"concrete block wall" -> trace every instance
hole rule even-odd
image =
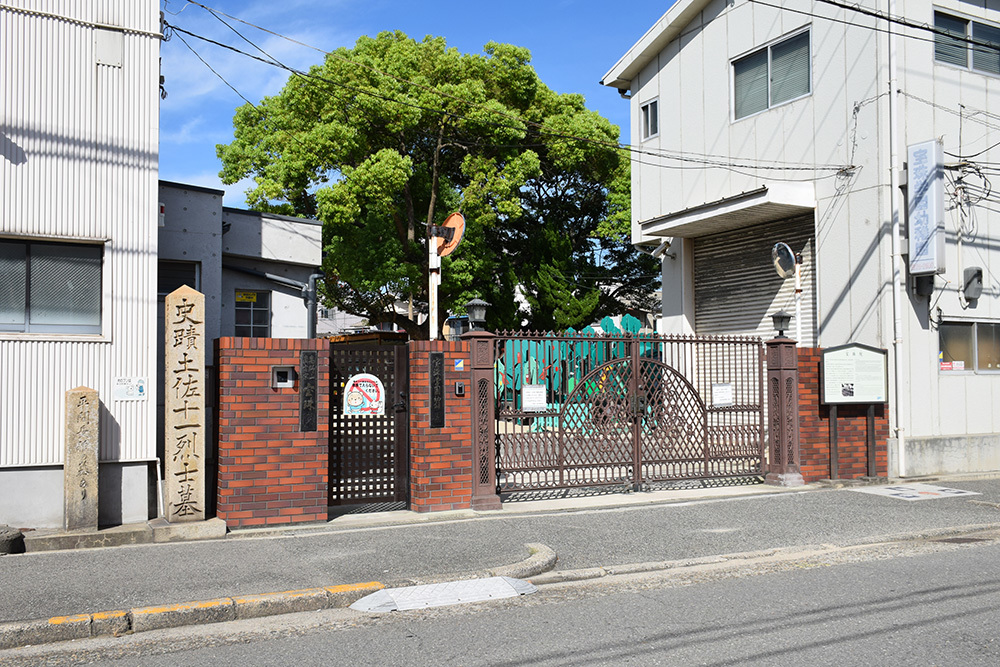
[[[216,359],[219,385],[217,514],[231,528],[292,524],[328,520],[329,384],[330,345],[325,340],[222,337],[216,341]],[[273,366],[299,366],[299,355],[304,350],[318,351],[317,431],[300,431],[299,382],[290,388],[271,388]]]
[[[471,508],[473,492],[472,396],[470,350],[468,341],[415,341],[410,343],[410,398],[409,402],[411,447],[410,507],[413,511],[424,512]],[[430,352],[444,352],[445,427],[441,428],[430,428]],[[465,396],[455,396],[455,382],[465,382]],[[456,369],[456,362],[461,362],[461,370]]]
[[[830,406],[821,404],[820,374],[822,358],[822,348],[798,348],[799,386],[800,450],[801,473],[806,483],[823,479],[851,479],[868,475],[867,438],[867,405],[852,406],[838,405],[838,471],[832,471],[830,458]],[[888,464],[887,442],[890,432],[888,405],[882,404],[875,407],[876,472],[880,476],[887,476]]]

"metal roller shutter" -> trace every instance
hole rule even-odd
[[[775,333],[769,315],[782,309],[794,315],[795,308],[794,278],[782,279],[776,274],[771,258],[772,246],[778,242],[783,242],[802,255],[802,335],[801,346],[815,346],[816,327],[813,214],[697,238],[694,245],[695,311],[696,332],[700,335],[753,335],[771,339]],[[796,323],[793,318],[788,336],[796,336]]]

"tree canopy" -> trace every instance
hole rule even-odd
[[[376,322],[393,321],[415,337],[426,337],[428,331],[395,306],[400,302],[427,304],[427,225],[440,224],[451,211],[460,210],[466,218],[466,234],[459,248],[443,261],[440,319],[478,295],[491,303],[489,327],[551,329],[580,326],[631,307],[648,307],[659,268],[652,258],[637,254],[628,242],[629,156],[618,148],[619,128],[586,107],[582,95],[555,93],[539,80],[525,48],[489,42],[481,54],[461,54],[438,36],[416,41],[399,32],[384,32],[374,38],[362,37],[352,49],[340,48],[304,75],[292,75],[279,95],[236,109],[233,142],[217,147],[226,184],[251,176],[256,184],[246,193],[251,208],[320,219],[324,225],[325,303]]]

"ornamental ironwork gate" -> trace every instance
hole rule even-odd
[[[763,344],[756,338],[582,334],[556,335],[505,333],[497,336],[495,351],[497,482],[499,492],[623,484],[638,488],[650,482],[762,475],[764,454]]]
[[[359,343],[332,343],[331,347],[330,384],[329,505],[344,505],[408,502],[409,476],[409,437],[406,399],[408,390],[408,346],[404,344],[379,345]],[[350,378],[369,373],[381,381],[383,396],[377,397],[371,391],[363,398],[365,410],[352,411],[350,404],[345,411],[344,391]]]

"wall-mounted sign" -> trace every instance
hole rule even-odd
[[[304,350],[300,352],[299,375],[299,396],[300,432],[317,431],[318,421],[318,352],[314,350]],[[294,370],[289,375],[289,379],[294,387]]]
[[[822,354],[822,403],[827,404],[875,404],[887,402],[887,351],[884,350],[855,343],[824,350]]]
[[[725,407],[734,405],[734,398],[733,385],[730,383],[714,383],[712,386],[712,407]]]
[[[522,402],[522,411],[527,412],[542,412],[547,409],[546,394],[546,385],[542,384],[523,384],[521,394]]]
[[[145,378],[117,377],[114,381],[112,394],[113,400],[120,401],[142,401],[146,400],[148,395]]]
[[[431,352],[429,362],[430,402],[430,428],[443,428],[445,424],[445,400],[444,387],[445,375],[444,352]]]
[[[385,392],[383,384],[376,376],[365,373],[349,377],[344,387],[343,410],[343,415],[366,416],[381,416],[385,414]]]
[[[236,302],[243,302],[256,303],[257,299],[257,293],[253,291],[236,291],[235,296]]]
[[[943,273],[945,269],[944,247],[945,237],[944,219],[943,147],[936,139],[908,146],[907,169],[907,189],[909,236],[909,268],[912,275],[930,275]]]

